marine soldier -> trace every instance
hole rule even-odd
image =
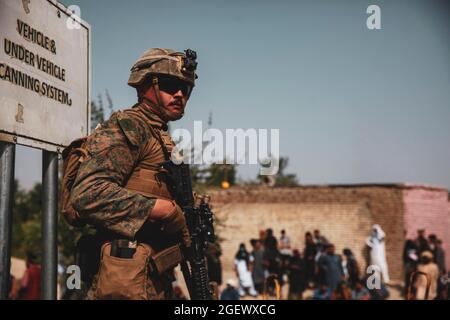
[[[170,299],[172,291],[173,269],[182,259],[180,246],[188,247],[191,241],[182,210],[173,199],[161,165],[169,159],[174,144],[169,135],[167,123],[181,118],[197,77],[196,72],[196,53],[189,49],[179,53],[169,49],[154,48],[147,51],[133,65],[128,84],[137,89],[138,103],[129,109],[114,113],[109,120],[88,137],[83,147],[86,152],[75,179],[70,196],[70,202],[80,219],[96,228],[98,237],[101,241],[101,256],[98,270],[88,294],[88,299]]]

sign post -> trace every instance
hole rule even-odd
[[[42,229],[43,251],[41,298],[47,300],[52,300],[56,299],[57,271],[57,224],[58,194],[58,154],[44,150],[43,155],[42,178],[43,184],[42,193]]]
[[[15,150],[15,144],[0,142],[0,300],[5,300],[8,296],[9,292],[8,291],[10,279],[10,267],[11,245],[12,215],[12,211],[14,183],[14,172]]]

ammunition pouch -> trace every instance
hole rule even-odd
[[[183,259],[180,247],[176,245],[165,249],[152,256],[150,260],[150,271],[157,274],[163,274],[166,270],[170,270],[177,266]]]
[[[134,253],[128,259],[111,255],[112,246],[116,248],[115,252],[121,252],[120,249],[130,249],[129,245],[122,247],[125,243],[129,243],[129,241],[119,240],[113,240],[113,242],[106,242],[101,249],[101,253],[99,270],[91,290],[93,299],[108,299],[147,300],[156,299],[164,289],[158,282],[163,278],[167,279],[167,273],[171,272],[176,265],[181,262],[182,258],[181,251],[179,246],[173,246],[156,253],[154,251],[150,245],[143,243],[134,243]]]

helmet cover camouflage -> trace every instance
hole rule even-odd
[[[176,52],[170,49],[157,48],[153,48],[148,50],[133,64],[128,82],[129,85],[135,88],[142,84],[147,77],[151,75],[160,76],[168,76],[175,77],[190,84],[192,87],[195,86],[195,80],[198,76],[195,72],[197,65],[196,59],[197,57],[195,51],[188,49],[184,52]]]

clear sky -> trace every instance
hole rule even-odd
[[[407,182],[432,184],[450,188],[450,1],[421,0],[371,1],[360,0],[262,1],[213,1],[209,0],[159,1],[63,0],[66,5],[77,4],[81,9],[81,16],[92,26],[92,97],[108,89],[116,108],[126,108],[135,102],[135,91],[126,85],[131,65],[147,48],[166,47],[181,50],[189,47],[197,51],[199,63],[199,79],[183,119],[172,124],[172,128],[192,128],[194,119],[206,121],[211,111],[215,128],[280,128],[281,155],[290,157],[288,171],[297,174],[301,183],[372,183]],[[25,187],[41,179],[40,152],[18,147],[16,175]],[[381,7],[381,30],[367,30],[367,6],[375,4]],[[245,166],[238,171],[241,178],[256,178],[257,167]]]

